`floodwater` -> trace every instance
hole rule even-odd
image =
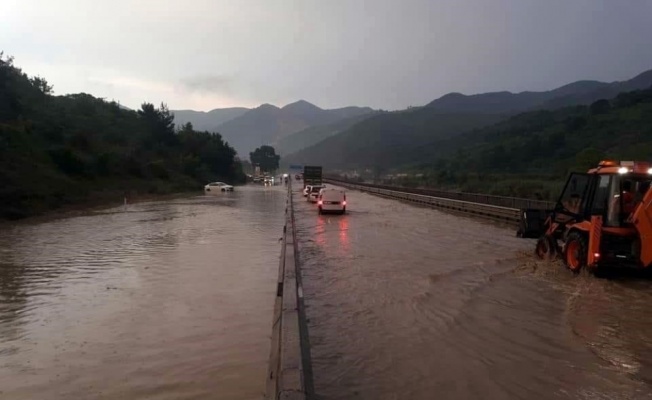
[[[299,193],[294,194],[300,256],[317,399],[633,399],[652,398],[652,281],[641,277],[601,279],[585,274],[574,276],[560,264],[538,262],[533,259],[534,240],[517,239],[513,229],[353,191],[347,191],[347,215],[319,216],[314,204],[307,203]]]
[[[237,187],[236,192],[130,205],[47,222],[3,225],[0,232],[0,399],[261,399],[264,393],[270,345],[271,327],[286,195],[282,187]]]

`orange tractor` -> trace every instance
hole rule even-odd
[[[543,259],[562,258],[569,269],[576,273],[585,267],[593,271],[602,266],[629,266],[643,268],[652,267],[652,190],[649,190],[652,179],[652,164],[646,162],[610,161],[603,161],[586,173],[572,173],[569,177],[562,193],[554,209],[548,215],[543,225],[544,232],[537,241],[536,254]]]

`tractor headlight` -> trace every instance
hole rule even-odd
[[[630,170],[626,167],[623,167],[619,168],[618,172],[620,173],[618,174],[625,174]]]

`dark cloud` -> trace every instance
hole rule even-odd
[[[453,90],[467,94],[501,90],[518,91],[550,89],[580,79],[610,81],[627,79],[652,67],[652,1],[566,0],[330,0],[245,0],[143,1],[7,0],[11,13],[0,13],[0,35],[4,48],[27,73],[45,75],[59,93],[85,91],[99,96],[123,99],[123,103],[134,107],[144,100],[157,102],[165,100],[173,108],[211,109],[217,107],[271,103],[281,105],[303,98],[329,108],[355,104],[392,110],[426,103]],[[111,88],[101,82],[115,82]]]

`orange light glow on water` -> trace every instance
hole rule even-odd
[[[319,215],[317,219],[317,223],[315,229],[315,242],[321,247],[325,246],[326,242],[326,236],[325,232],[326,226],[326,219],[321,215]]]
[[[339,220],[339,237],[340,245],[344,251],[348,253],[350,248],[349,231],[349,220],[347,216],[342,216]]]

